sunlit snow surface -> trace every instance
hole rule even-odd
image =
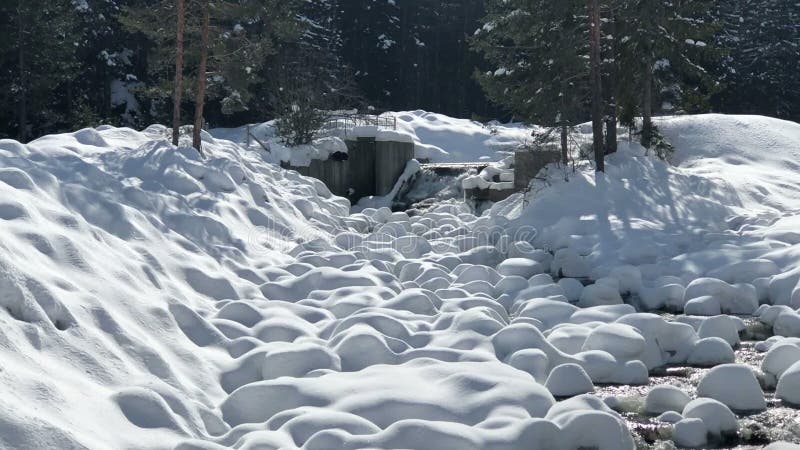
[[[349,202],[332,196],[323,184],[264,162],[264,151],[239,147],[241,129],[205,134],[205,161],[192,148],[171,146],[166,128],[155,126],[143,131],[103,127],[43,138],[26,145],[0,140],[0,438],[0,448],[352,449],[365,448],[464,449],[624,449],[643,444],[642,433],[629,431],[646,415],[669,411],[658,439],[686,444],[728,442],[737,431],[744,443],[743,420],[800,402],[800,287],[800,177],[800,125],[757,117],[702,116],[660,120],[659,126],[677,147],[673,167],[644,155],[641,147],[625,144],[608,162],[607,175],[597,178],[587,163],[571,172],[553,166],[524,199],[518,194],[477,218],[460,202],[445,202],[414,217],[380,208],[349,216]],[[481,143],[498,136],[437,115],[434,127],[413,126],[415,136],[474,161]],[[609,385],[653,385],[651,379],[673,382],[664,366],[703,366],[686,397],[663,387],[632,403]],[[657,315],[637,311],[685,308],[702,315]],[[781,337],[753,337],[753,324]],[[742,359],[742,348],[752,349],[760,358]],[[778,437],[796,441],[790,430]]]

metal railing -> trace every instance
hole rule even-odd
[[[365,126],[373,126],[380,129],[397,130],[397,118],[392,115],[347,114],[335,114],[328,117],[320,130],[319,135],[324,136],[336,136],[347,137],[355,128]]]

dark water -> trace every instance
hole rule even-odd
[[[686,366],[671,366],[651,374],[649,385],[639,386],[615,385],[597,386],[595,394],[603,398],[615,397],[621,405],[617,409],[625,418],[636,440],[639,449],[669,449],[676,448],[671,441],[671,425],[662,423],[655,418],[642,413],[645,396],[654,385],[667,384],[678,387],[695,398],[697,385],[709,369]],[[728,437],[722,441],[710,443],[707,448],[758,449],[774,441],[785,441],[800,444],[800,409],[785,404],[780,400],[775,398],[774,389],[764,389],[768,407],[765,411],[753,414],[737,414],[741,428],[737,435]],[[770,330],[752,318],[746,318],[747,329],[740,334],[742,341],[740,346],[735,350],[736,362],[750,365],[758,374],[765,354],[755,351],[756,344],[770,337]]]

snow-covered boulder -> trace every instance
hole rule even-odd
[[[800,361],[796,362],[782,373],[778,381],[776,389],[776,396],[786,402],[796,406],[800,406]]]
[[[563,278],[558,281],[559,286],[563,289],[565,297],[571,302],[574,303],[580,299],[584,286],[579,280],[572,278]]]
[[[686,418],[675,423],[673,431],[673,441],[677,446],[687,448],[700,448],[705,446],[707,442],[707,437],[708,431],[703,421],[698,418]]]
[[[638,294],[643,287],[641,270],[637,267],[632,265],[625,265],[623,266],[617,266],[611,269],[607,275],[607,277],[617,279],[620,292],[624,294]]]
[[[719,316],[710,317],[702,321],[698,329],[698,334],[700,338],[715,337],[721,338],[727,342],[733,347],[738,345],[740,340],[737,323],[730,317],[726,315],[721,315]]]
[[[545,272],[545,268],[538,262],[531,259],[519,258],[511,258],[505,260],[498,265],[497,270],[500,275],[507,276],[519,276],[525,278],[529,278],[535,275],[540,274]]]
[[[619,287],[616,283],[608,282],[614,279],[603,279],[603,280],[587,286],[582,291],[578,301],[578,305],[583,308],[606,305],[615,305],[624,303],[620,294]]]
[[[682,310],[684,305],[684,297],[685,289],[683,285],[674,283],[653,287],[642,287],[639,292],[639,297],[643,307],[647,310],[653,310],[666,309],[678,311]]]
[[[783,312],[778,315],[773,324],[773,332],[777,335],[788,337],[800,337],[800,314],[793,312]]]
[[[718,299],[723,313],[728,314],[751,314],[759,307],[758,297],[755,288],[749,284],[738,284],[732,285],[715,278],[698,278],[690,283],[686,288],[684,296],[686,302],[698,297],[711,296]]]
[[[554,397],[571,397],[577,395],[589,393],[594,391],[594,386],[589,376],[581,366],[573,363],[567,363],[555,367],[550,373],[546,381],[545,386],[551,393]]]
[[[659,336],[659,346],[667,356],[666,363],[684,363],[689,356],[696,342],[700,339],[695,329],[691,325],[678,322],[670,322],[665,324],[665,331]]]
[[[600,399],[590,394],[583,394],[560,402],[550,408],[545,418],[553,422],[561,428],[560,443],[565,449],[592,448],[599,450],[633,450],[635,445],[629,430],[619,415],[610,408]],[[586,430],[603,430],[602,433],[587,433]]]
[[[704,296],[700,297],[694,298],[686,302],[684,306],[684,313],[688,315],[707,316],[715,316],[720,315],[722,311],[719,299],[713,296]]]
[[[691,401],[691,397],[682,390],[674,386],[668,385],[659,385],[653,387],[648,393],[645,399],[644,412],[650,414],[661,414],[668,411],[674,411],[678,412],[683,411],[684,407]]]
[[[735,354],[729,343],[718,337],[702,338],[694,343],[686,361],[690,365],[702,367],[713,367],[720,364],[733,363],[735,360]]]
[[[557,251],[554,256],[551,266],[551,272],[554,276],[576,278],[586,278],[589,274],[589,268],[584,258],[575,250],[568,248],[564,248]]]
[[[697,418],[702,420],[706,427],[708,433],[717,437],[735,434],[738,430],[739,426],[736,417],[726,405],[716,400],[709,398],[697,398],[688,403],[681,414],[685,418]]]
[[[760,411],[766,409],[766,402],[757,378],[749,366],[742,364],[724,364],[713,368],[704,376],[698,385],[697,392],[699,396],[711,398],[719,401],[736,411]]]
[[[530,348],[532,349],[524,349],[516,351],[507,358],[507,362],[510,366],[528,373],[538,382],[542,383],[547,379],[549,366],[549,360],[546,353],[539,349]]]
[[[800,346],[789,343],[778,343],[770,348],[761,363],[761,370],[769,377],[773,385],[787,369],[800,360]]]
[[[639,358],[645,350],[646,346],[646,341],[639,331],[628,325],[616,323],[601,325],[594,329],[587,337],[582,350],[601,350],[609,353],[619,360],[626,361]]]
[[[554,347],[567,354],[576,354],[583,350],[583,346],[592,329],[581,325],[567,324],[553,328],[548,334],[547,339]]]

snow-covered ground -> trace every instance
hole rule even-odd
[[[207,160],[201,161],[194,150],[170,145],[166,128],[154,126],[142,131],[104,127],[42,138],[27,145],[0,140],[0,448],[354,449],[359,448],[467,449],[622,449],[648,445],[634,423],[646,417],[658,424],[658,438],[685,447],[756,442],[746,420],[778,407],[795,412],[800,400],[800,182],[800,125],[757,117],[697,116],[662,120],[659,125],[677,148],[674,167],[644,155],[640,147],[623,143],[619,153],[609,158],[607,175],[596,177],[587,163],[573,173],[554,166],[524,199],[517,194],[477,218],[463,202],[445,201],[417,216],[370,208],[351,216],[349,202],[331,195],[323,184],[265,162],[264,153],[242,148],[242,130],[215,130],[204,136]],[[419,112],[398,114],[399,123],[423,145],[434,145],[455,160],[502,159],[489,143],[523,140],[530,132],[522,127],[494,133],[470,122]],[[690,390],[651,385],[674,366],[703,368]],[[800,441],[789,418],[766,432],[767,438]],[[641,395],[632,400],[607,387],[641,385]],[[759,353],[758,362],[741,358],[743,348]]]
[[[467,119],[458,119],[439,114],[418,110],[417,111],[395,112],[384,114],[396,118],[397,130],[383,130],[384,134],[395,134],[399,140],[404,141],[410,138],[415,144],[415,157],[419,160],[438,163],[451,163],[489,161],[495,162],[503,160],[519,146],[531,142],[533,128],[514,123],[504,124],[493,122],[486,124]],[[325,159],[329,153],[343,150],[328,138],[322,138],[316,145],[290,149],[283,145],[280,138],[276,136],[274,121],[251,125],[250,133],[270,148],[271,153],[266,154],[266,158],[272,162],[291,161],[296,165],[307,165],[308,158]],[[211,134],[218,138],[232,141],[245,146],[247,141],[247,126],[229,129],[211,129]],[[259,144],[251,139],[251,148],[261,150]],[[359,130],[348,130],[349,135],[357,135]]]

